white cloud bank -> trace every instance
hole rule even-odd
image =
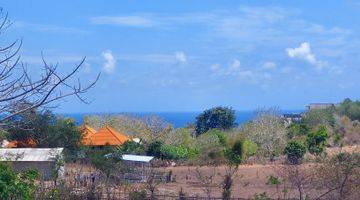
[[[287,54],[290,58],[294,58],[298,59],[303,60],[315,66],[317,70],[321,70],[324,66],[325,64],[323,61],[317,60],[315,54],[313,54],[309,43],[307,42],[302,42],[299,47],[291,48],[287,48],[286,50]]]
[[[109,74],[113,72],[115,68],[116,63],[116,59],[115,58],[110,50],[105,50],[107,51],[102,52],[102,57],[104,58],[105,62],[103,65],[103,70],[107,73]]]

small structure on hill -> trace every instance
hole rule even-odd
[[[122,159],[129,169],[128,172],[124,173],[124,180],[132,182],[146,182],[151,172],[151,161],[155,158],[151,156],[132,155],[126,154],[124,154],[123,156],[122,154]]]
[[[306,106],[307,110],[323,109],[331,108],[335,108],[336,105],[333,103],[310,103],[310,104]]]
[[[49,180],[53,177],[54,173],[58,173],[58,177],[63,176],[64,170],[64,166],[62,166],[60,161],[63,159],[63,148],[0,148],[0,162],[8,163],[12,166],[15,171],[21,171],[29,169],[34,169],[38,170],[43,180]]]
[[[291,113],[289,114],[283,114],[282,117],[284,120],[286,124],[299,123],[301,121],[302,117],[302,115],[300,114],[295,113]]]
[[[88,146],[116,146],[121,145],[127,141],[131,140],[130,139],[127,135],[118,132],[112,128],[108,126],[105,127],[97,131],[94,129],[86,125],[85,125],[80,129],[83,134],[83,142],[82,140],[83,145]]]

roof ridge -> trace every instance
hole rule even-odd
[[[120,142],[122,142],[117,133],[113,132],[116,130],[114,130],[110,127],[109,126],[105,126],[106,129],[109,130],[110,133]]]

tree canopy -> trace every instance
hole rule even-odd
[[[73,120],[64,118],[57,118],[51,111],[47,110],[42,112],[41,111],[27,112],[22,113],[15,117],[11,118],[11,125],[7,129],[9,139],[12,140],[21,141],[26,144],[31,141],[38,147],[64,147],[70,150],[76,149],[81,142],[82,136]],[[17,124],[14,127],[13,124]]]
[[[225,107],[216,107],[209,109],[204,111],[204,112],[197,116],[196,121],[196,134],[199,135],[206,132],[211,129],[215,129],[226,130],[231,128],[235,126],[235,121],[236,119],[235,112],[236,111],[231,108]]]

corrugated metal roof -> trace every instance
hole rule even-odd
[[[124,154],[123,156],[122,154],[122,159],[128,161],[144,162],[149,162],[155,157],[150,156],[146,156],[134,155]]]
[[[57,156],[60,156],[63,150],[63,148],[0,148],[0,161],[53,161],[55,160]]]

